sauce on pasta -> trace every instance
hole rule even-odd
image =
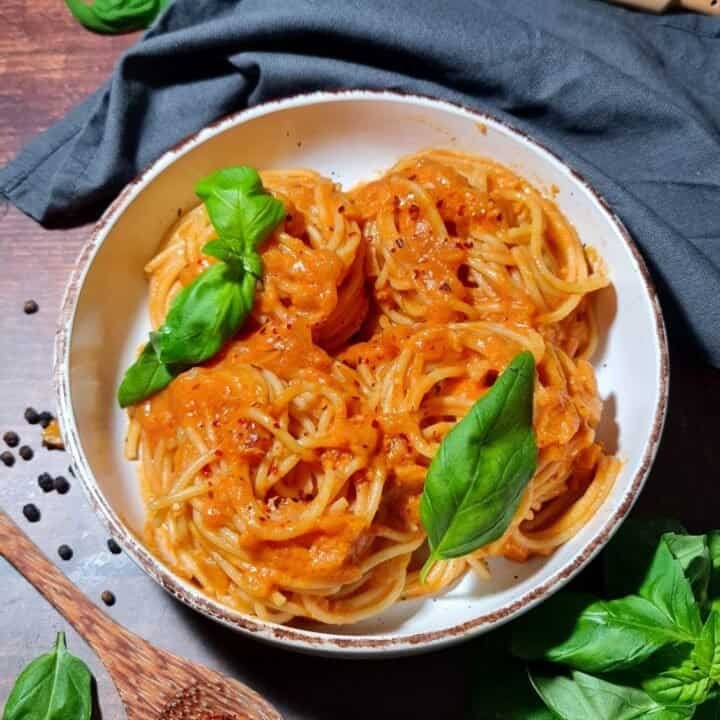
[[[237,609],[278,623],[303,618],[334,624],[350,623],[378,613],[398,599],[441,592],[470,570],[486,576],[488,558],[502,556],[517,561],[548,554],[579,531],[604,500],[620,467],[617,459],[606,454],[594,438],[602,407],[589,359],[597,342],[591,294],[609,283],[601,258],[583,243],[553,203],[508,169],[485,159],[446,150],[435,150],[405,158],[380,178],[347,192],[311,170],[262,172],[263,186],[285,202],[287,217],[261,249],[264,269],[250,323],[214,359],[177,376],[166,389],[131,409],[126,452],[138,465],[147,512],[146,541],[175,572],[195,582],[209,595]],[[512,523],[500,539],[464,557],[436,563],[423,584],[417,579],[426,549],[418,506],[427,469],[444,435],[493,384],[515,354],[527,348],[536,358],[534,425],[539,453],[538,466]],[[161,252],[148,263],[151,324],[160,325],[174,296],[212,261],[200,249],[215,233],[201,204],[178,221]]]

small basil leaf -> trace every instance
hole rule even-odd
[[[720,600],[720,531],[712,531],[706,535],[706,540],[708,545],[711,564],[711,576],[708,589],[710,600]]]
[[[712,683],[711,679],[698,668],[692,660],[688,659],[676,666],[666,669],[658,675],[645,680],[642,685],[644,690],[656,701],[667,706],[686,706],[693,707],[707,700]]]
[[[118,402],[123,408],[136,403],[166,387],[178,373],[159,360],[152,343],[147,343],[141,354],[132,366],[126,371],[118,390]]]
[[[709,677],[716,682],[720,682],[720,612],[714,609],[708,617],[701,631],[700,636],[694,648],[692,657],[697,666]]]
[[[650,567],[660,538],[666,533],[685,534],[685,530],[677,521],[665,518],[647,518],[634,516],[625,521],[603,552],[603,566],[606,590],[609,597],[620,597],[631,594],[636,594]],[[628,548],[632,548],[632,552],[628,552]]]
[[[195,190],[197,195],[204,201],[209,217],[221,240],[228,244],[239,256],[249,251],[255,250],[285,216],[285,209],[282,203],[264,190],[260,176],[255,169],[247,166],[241,166],[222,169],[210,175],[197,183]]]
[[[58,633],[54,649],[32,661],[19,675],[8,697],[3,714],[3,720],[90,720],[92,708],[91,674],[83,661],[69,653],[66,648],[64,633]]]
[[[687,579],[691,585],[694,596],[702,608],[706,606],[708,595],[708,588],[711,572],[711,565],[710,554],[706,536],[668,533],[664,537],[672,553],[679,562]]]
[[[609,601],[595,600],[592,596],[569,592],[556,595],[514,623],[511,647],[513,654],[524,659],[542,659],[565,664],[576,669],[592,672],[605,672],[621,670],[637,665],[665,646],[683,643],[692,643],[693,639],[675,626],[662,612],[646,599],[634,596]]]
[[[472,688],[471,709],[469,715],[469,720],[557,720],[558,716],[547,708],[530,684],[524,663],[511,660],[505,654],[483,656],[483,662],[477,666],[472,678]]]
[[[253,275],[244,274],[238,279],[235,272],[226,263],[218,262],[207,269],[179,293],[173,301],[164,324],[156,331],[151,334],[151,341],[160,360],[167,364],[197,364],[213,356],[237,331],[251,310],[253,301],[256,281]]]
[[[202,248],[202,253],[209,256],[214,257],[229,264],[236,264],[242,267],[244,254],[237,252],[222,239],[217,238],[206,243]]]
[[[637,718],[648,718],[652,720],[683,720],[692,717],[692,708],[668,708],[654,700],[645,692],[636,688],[615,684],[575,670],[570,677],[560,676],[549,676],[531,672],[530,679],[535,689],[548,707],[564,720],[633,720]]]
[[[664,535],[660,541],[647,574],[638,591],[639,595],[654,604],[676,628],[694,640],[698,637],[702,626],[700,614],[689,582],[684,573],[681,563],[672,553],[667,539]]]
[[[232,267],[237,272],[241,269],[259,279],[262,277],[262,262],[259,254],[254,251],[248,251],[243,254],[239,254],[223,240],[217,239],[210,241],[203,246],[202,251],[205,255],[213,256],[225,262]]]
[[[149,25],[168,3],[170,0],[96,0],[90,4],[82,0],[65,0],[66,4],[77,21],[88,29],[101,34],[113,34],[126,33],[145,28]]]
[[[421,576],[425,575],[436,559],[462,556],[500,537],[507,528],[515,513],[526,485],[534,473],[537,461],[537,449],[532,424],[535,369],[533,355],[523,351],[514,358],[489,391],[475,403],[468,414],[445,436],[429,468],[420,504],[421,519],[428,536],[431,554]]]

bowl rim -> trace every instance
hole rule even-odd
[[[500,118],[456,103],[421,94],[368,89],[303,93],[259,104],[221,118],[182,140],[161,155],[127,185],[105,211],[82,246],[65,289],[55,340],[53,376],[58,408],[58,417],[64,440],[89,503],[109,533],[121,543],[133,561],[165,590],[188,606],[206,616],[252,637],[301,651],[352,656],[367,656],[424,652],[467,639],[500,625],[535,606],[558,590],[581,570],[602,549],[632,508],[645,482],[657,451],[666,416],[669,386],[669,357],[665,327],[658,297],[645,262],[626,228],[604,199],[582,176],[555,153],[520,129]],[[641,463],[615,511],[604,524],[566,564],[545,581],[497,610],[440,630],[417,632],[399,637],[347,636],[280,625],[240,613],[202,594],[199,589],[178,577],[146,548],[112,508],[98,485],[83,449],[75,419],[70,386],[70,353],[75,314],[86,276],[98,251],[114,224],[143,189],[177,159],[208,140],[250,120],[284,110],[320,103],[382,100],[441,110],[494,126],[530,146],[547,161],[560,164],[591,196],[614,226],[633,256],[654,315],[656,340],[660,351],[659,390],[649,439],[644,449]]]

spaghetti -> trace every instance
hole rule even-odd
[[[209,595],[239,610],[277,623],[303,618],[339,625],[377,614],[398,599],[443,591],[470,569],[487,575],[486,559],[500,555],[516,561],[547,554],[573,536],[597,510],[611,488],[620,464],[594,440],[602,408],[589,359],[597,342],[591,293],[609,283],[601,258],[582,244],[559,210],[528,183],[500,165],[466,154],[437,150],[405,158],[381,178],[345,194],[330,181],[310,171],[268,172],[262,175],[265,187],[284,201],[288,216],[262,248],[264,270],[250,324],[213,359],[176,377],[165,390],[131,409],[126,454],[137,461],[147,513],[146,542],[175,572],[198,584]],[[514,355],[525,348],[534,354],[537,370],[533,420],[540,459],[514,519],[501,538],[467,556],[437,563],[423,584],[417,579],[426,541],[418,512],[426,471],[444,435],[492,385]],[[215,235],[202,205],[186,214],[170,232],[165,248],[149,263],[151,323],[161,325],[172,297],[212,261],[200,248]]]

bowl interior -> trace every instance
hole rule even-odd
[[[655,303],[638,262],[619,225],[591,191],[556,158],[508,127],[455,107],[427,99],[357,92],[341,95],[322,94],[271,104],[224,121],[160,160],[120,198],[104,219],[78,270],[74,290],[71,285],[66,330],[69,340],[65,367],[71,402],[65,430],[79,439],[73,444],[81,470],[85,464],[109,515],[115,514],[131,531],[140,534],[143,516],[135,470],[122,456],[126,419],[114,398],[123,370],[131,363],[149,328],[146,305],[147,287],[142,269],[179,213],[195,205],[194,182],[215,169],[234,164],[250,164],[262,168],[310,167],[349,187],[379,174],[405,154],[432,147],[454,148],[493,157],[557,196],[555,201],[576,228],[583,242],[598,249],[609,265],[613,286],[597,298],[603,340],[593,360],[605,408],[600,435],[609,450],[617,452],[625,464],[612,492],[590,524],[551,557],[520,564],[499,560],[491,563],[492,579],[484,582],[469,575],[449,593],[436,599],[402,602],[380,616],[352,626],[309,630],[327,636],[359,636],[398,641],[421,633],[447,640],[467,630],[466,622],[485,628],[543,597],[550,588],[579,568],[607,537],[633,501],[653,453],[664,410],[664,338]],[[196,592],[181,581],[177,584],[192,596]],[[266,627],[267,637],[282,637]]]

